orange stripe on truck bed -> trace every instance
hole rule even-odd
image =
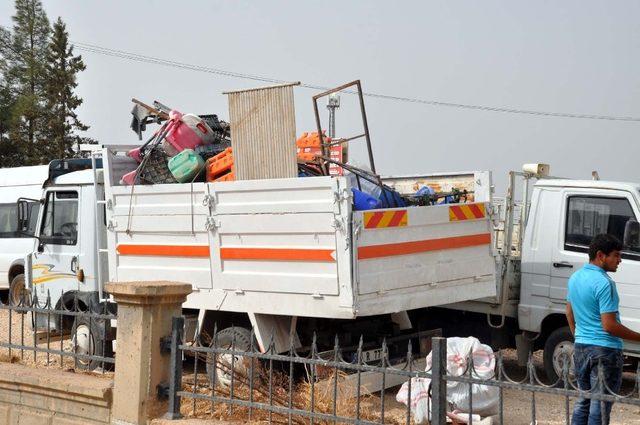
[[[150,245],[128,244],[121,244],[116,247],[118,254],[123,255],[152,256],[164,256],[187,257],[210,257],[210,247],[207,245]]]
[[[470,235],[435,239],[379,245],[365,246],[358,248],[358,259],[360,260],[403,255],[439,250],[452,249],[491,244],[491,237],[490,233],[484,233],[482,234]]]
[[[287,261],[311,261],[334,262],[335,258],[333,256],[334,250],[330,249],[302,249],[280,248],[223,248],[220,248],[220,258],[224,260],[264,260]]]

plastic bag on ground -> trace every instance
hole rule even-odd
[[[411,412],[413,419],[416,424],[426,424],[430,419],[431,403],[428,394],[429,385],[431,380],[424,378],[411,378]],[[406,405],[408,401],[408,383],[404,382],[396,396],[397,401]]]
[[[473,361],[472,377],[482,379],[490,379],[494,377],[495,363],[495,357],[490,346],[483,344],[475,337],[452,337],[447,339],[447,374],[455,376],[469,375],[468,364],[469,359]],[[498,409],[498,387],[478,384],[472,384],[472,396],[473,414],[487,416],[496,414]],[[460,382],[447,381],[447,401],[451,410],[462,412],[469,412],[469,384]],[[427,396],[423,398],[420,390],[415,392],[414,388],[429,388],[431,380],[427,378],[412,378],[411,410],[414,415],[414,420],[418,423],[418,414],[422,417],[422,410],[430,411],[430,401]],[[408,383],[405,382],[396,396],[396,400],[406,405],[408,401]],[[426,371],[431,370],[432,356],[430,352],[426,359]],[[428,415],[423,420],[428,420]]]

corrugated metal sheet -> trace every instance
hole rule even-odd
[[[300,83],[291,83],[282,85],[227,92],[229,104],[232,144],[234,159],[235,175],[237,180],[244,180],[297,177],[295,110],[294,106],[293,87]]]

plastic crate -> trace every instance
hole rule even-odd
[[[152,184],[158,184],[177,183],[177,181],[170,172],[168,165],[168,156],[162,149],[156,147],[144,155],[149,157],[140,173],[140,178],[143,183]]]

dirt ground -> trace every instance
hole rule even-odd
[[[49,349],[71,353],[73,349],[72,341],[68,337],[60,338],[53,336],[46,337],[46,332],[34,333],[32,329],[32,320],[31,313],[19,314],[14,311],[3,309],[0,312],[0,343],[10,343],[30,347],[37,346],[43,349]],[[45,353],[27,349],[11,349],[4,347],[0,347],[0,361],[29,365],[33,367],[54,367],[59,369],[72,371],[77,368],[74,360],[71,356]],[[113,373],[107,370],[111,368],[106,364],[106,371],[101,369],[91,372],[81,372],[109,378],[113,378]]]
[[[521,425],[530,425],[531,419],[532,393],[512,390],[504,390],[504,424]],[[538,424],[565,424],[565,399],[559,396],[544,394],[536,394],[536,418]],[[11,313],[11,341],[15,344],[20,344],[23,340],[25,345],[33,345],[34,336],[30,326],[31,316]],[[385,423],[405,423],[406,407],[394,399],[399,387],[387,390],[385,397]],[[613,408],[611,424],[640,424],[640,408],[618,403]],[[34,351],[12,349],[10,358],[8,349],[0,347],[0,360],[26,364],[34,366]],[[505,355],[505,369],[512,379],[523,379],[525,372],[524,368],[517,366],[514,351],[506,350]],[[48,356],[43,353],[35,353],[35,367],[53,367],[60,368],[60,357],[55,355]],[[9,342],[9,314],[7,310],[0,310],[0,342]],[[371,396],[362,401],[362,411],[377,415],[380,410],[380,397]],[[623,387],[622,392],[626,394],[635,390],[635,373],[625,372],[623,379]],[[543,376],[541,354],[537,352],[534,358],[539,376]],[[63,369],[73,369],[73,360],[66,358],[63,362]],[[71,344],[68,339],[62,342],[62,348],[66,351],[71,350]],[[60,341],[50,341],[50,348],[61,349]],[[185,400],[183,413],[190,414],[190,402]],[[180,421],[167,421],[166,425],[180,425]],[[112,373],[97,373],[98,376],[113,377]],[[212,418],[205,411],[198,416]],[[46,347],[46,340],[42,340],[39,346]],[[190,421],[189,424],[204,423],[200,421]],[[574,401],[570,400],[570,410]],[[155,423],[165,423],[161,420]]]

